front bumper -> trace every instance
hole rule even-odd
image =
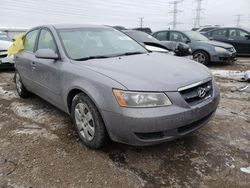
[[[14,60],[12,56],[11,57],[7,56],[7,51],[6,54],[2,52],[1,54],[0,52],[0,69],[13,68],[14,66]]]
[[[236,52],[232,52],[234,53],[219,53],[215,55],[212,55],[210,58],[211,62],[228,62],[228,63],[232,62],[236,60]]]
[[[200,128],[208,122],[211,118],[215,112],[219,102],[219,90],[217,86],[214,86],[213,96],[205,101],[197,105],[193,106],[188,106],[186,102],[178,92],[170,92],[166,94],[172,99],[173,105],[167,107],[151,108],[122,108],[122,112],[118,113],[107,111],[103,111],[101,112],[109,134],[110,138],[114,141],[124,143],[131,145],[141,146],[157,144],[183,136],[196,130]]]

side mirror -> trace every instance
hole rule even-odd
[[[185,42],[186,44],[191,42],[189,39],[185,38],[183,40],[184,44]]]
[[[57,60],[58,58],[58,54],[56,53],[51,49],[40,49],[35,52],[35,57],[37,58],[46,59],[50,59]]]
[[[189,45],[188,45],[184,43],[177,43],[175,52],[177,56],[187,56],[192,54],[192,52]]]
[[[246,40],[250,40],[250,34],[244,36],[248,39]]]

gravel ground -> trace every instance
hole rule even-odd
[[[1,71],[0,77],[0,187],[250,187],[250,88],[241,92],[237,90],[247,84],[235,78],[217,76],[216,80],[221,88],[221,102],[213,120],[197,132],[178,140],[150,147],[132,147],[125,145],[113,143],[99,151],[90,150],[81,144],[74,131],[69,117],[65,114],[38,97],[34,96],[28,99],[20,99],[16,93],[13,81],[13,72]],[[222,64],[209,66],[213,70],[234,70],[239,71],[250,70],[250,59],[240,59],[233,65]]]

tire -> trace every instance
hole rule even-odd
[[[209,54],[207,52],[200,50],[196,51],[193,53],[193,56],[194,60],[204,65],[208,65],[210,62]]]
[[[79,93],[73,98],[71,108],[71,117],[73,121],[75,129],[82,143],[86,146],[92,149],[98,149],[102,147],[107,143],[108,139],[109,138],[102,118],[98,110],[95,105],[88,96],[83,93]]]
[[[14,80],[15,78],[16,89],[19,96],[23,98],[27,98],[32,94],[25,88],[24,84],[23,84],[19,73],[16,71],[15,73]]]

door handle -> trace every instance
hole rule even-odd
[[[31,62],[30,64],[32,68],[32,70],[35,70],[36,68],[36,63],[35,62]]]

